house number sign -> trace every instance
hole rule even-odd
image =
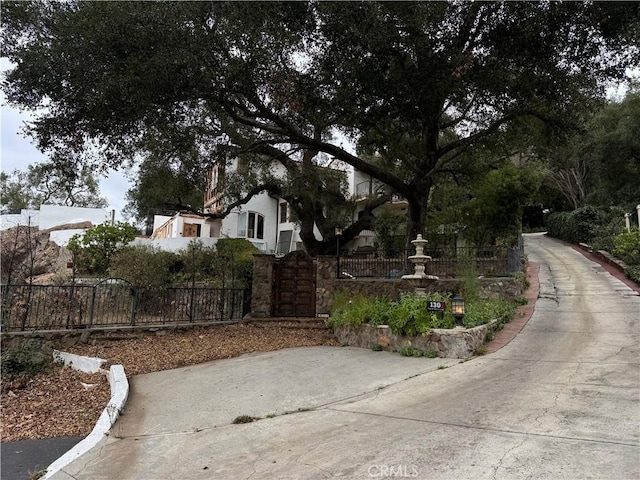
[[[444,311],[445,309],[445,304],[444,302],[436,301],[428,301],[427,306],[427,310],[430,311]]]

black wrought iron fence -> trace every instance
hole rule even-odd
[[[160,289],[135,288],[127,282],[119,279],[107,279],[95,285],[1,285],[1,311],[2,331],[20,331],[98,328],[102,327],[177,324],[240,320],[248,311],[249,292],[245,289],[196,287],[172,287]]]
[[[522,247],[513,247],[491,246],[489,247],[465,247],[434,249],[425,249],[424,254],[432,258],[426,263],[425,273],[443,278],[453,278],[472,268],[478,275],[491,276],[499,276],[508,275],[521,270]],[[354,252],[341,255],[338,259],[338,278],[359,278],[364,277],[387,278],[398,278],[414,272],[414,264],[407,258],[415,254],[415,250],[411,249],[399,255],[389,256],[380,251],[369,251],[365,253]]]

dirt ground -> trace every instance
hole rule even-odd
[[[300,324],[292,322],[275,325],[255,323],[195,328],[190,330],[172,331],[160,331],[150,334],[114,333],[106,335],[93,344],[77,345],[64,350],[72,353],[106,359],[109,364],[123,364],[127,376],[142,374],[238,356],[246,353],[271,351],[285,348],[324,345],[338,345],[332,334],[322,328],[302,328]],[[66,367],[55,366],[48,374],[41,374],[31,378],[10,382],[1,390],[0,437],[3,442],[66,436],[84,436],[90,432],[110,397],[110,389],[105,374],[86,375]]]

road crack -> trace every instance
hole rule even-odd
[[[509,471],[510,467],[504,467],[503,464],[505,459],[513,452],[521,447],[526,442],[527,438],[525,437],[516,445],[508,449],[502,456],[499,460],[497,465],[494,467],[494,471],[492,477],[492,478],[496,480],[498,471],[503,468]]]

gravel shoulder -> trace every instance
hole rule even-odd
[[[294,347],[326,345],[338,345],[332,334],[326,330],[317,328],[302,328],[298,323],[262,324],[256,323],[193,328],[188,330],[162,331],[148,333],[109,333],[84,345],[75,345],[63,350],[76,354],[107,359],[107,365],[121,364],[129,376],[176,368],[249,353],[271,351]],[[84,374],[66,367],[56,366],[47,374],[40,374],[29,379],[4,385],[1,394],[0,433],[2,442],[68,436],[84,436],[90,432],[110,398],[109,383],[103,374]]]

